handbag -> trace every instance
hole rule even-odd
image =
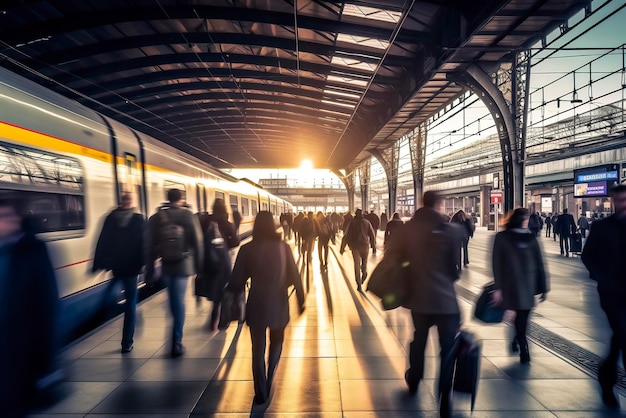
[[[246,303],[245,298],[245,289],[239,292],[235,292],[227,288],[224,292],[220,310],[220,318],[218,326],[219,329],[226,329],[231,322],[236,321],[243,322],[245,318],[245,307]]]
[[[409,296],[408,280],[407,276],[409,263],[397,259],[384,257],[374,270],[368,282],[367,290],[380,298],[384,310],[389,310],[397,308],[405,304]]]
[[[483,290],[475,305],[474,316],[481,321],[487,323],[498,323],[502,322],[504,316],[505,310],[492,304],[492,293],[496,290],[495,283],[489,283],[483,287]]]

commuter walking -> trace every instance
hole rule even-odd
[[[385,230],[384,244],[386,249],[389,241],[394,238],[399,230],[404,223],[400,218],[399,214],[397,212],[392,215],[392,219],[387,223]]]
[[[371,210],[369,214],[364,215],[364,216],[371,224],[374,230],[375,234],[376,234],[380,227],[380,218],[375,214],[374,210]]]
[[[551,221],[552,215],[551,213],[545,218],[546,232],[546,237],[550,237],[551,233],[552,222]]]
[[[516,314],[514,325],[516,334],[511,343],[512,351],[520,353],[520,363],[526,363],[531,362],[527,339],[527,326],[530,313],[535,304],[535,295],[540,295],[540,300],[545,301],[549,288],[549,283],[545,271],[541,249],[535,236],[528,228],[529,216],[529,211],[522,207],[510,212],[505,219],[505,230],[496,235],[493,246],[492,266],[496,290],[492,293],[493,303],[507,310],[514,310]]]
[[[528,224],[528,228],[535,237],[537,237],[541,228],[541,219],[538,213],[532,213],[530,216]]]
[[[123,286],[125,299],[124,310],[124,321],[121,345],[121,353],[127,353],[133,350],[136,315],[136,307],[138,291],[137,286],[137,279],[144,265],[144,249],[143,240],[145,220],[141,214],[134,212],[132,197],[131,193],[124,193],[121,198],[119,207],[112,211],[106,218],[96,247],[92,269],[92,273],[101,270],[112,270],[113,278],[108,287],[104,301],[108,300],[111,292],[121,282]]]
[[[343,254],[346,245],[348,245],[352,252],[354,264],[355,279],[358,291],[362,292],[362,285],[365,281],[367,277],[367,262],[369,255],[370,246],[376,255],[375,238],[375,232],[370,222],[364,218],[361,209],[357,209],[354,217],[347,226],[340,247],[340,254]]]
[[[597,282],[597,288],[600,299],[601,306],[606,315],[613,334],[611,341],[611,349],[609,355],[599,369],[598,377],[602,392],[602,399],[605,404],[615,408],[620,407],[613,391],[613,386],[617,380],[617,366],[618,358],[620,351],[625,365],[626,363],[626,305],[623,298],[626,293],[626,277],[624,273],[623,261],[626,257],[626,185],[622,184],[614,188],[611,193],[613,198],[615,213],[607,218],[593,222],[590,233],[582,253],[582,260],[589,272],[591,278]]]
[[[300,227],[301,231],[302,241],[302,252],[304,259],[306,263],[310,263],[312,260],[312,253],[314,246],[315,240],[318,236],[320,231],[320,227],[317,221],[314,216],[313,212],[309,211],[306,217],[304,218]]]
[[[577,223],[578,227],[580,230],[581,236],[582,238],[586,238],[586,232],[589,228],[590,225],[588,219],[583,215],[581,215],[578,220]]]
[[[415,329],[413,342],[411,342],[409,357],[410,366],[404,375],[411,395],[416,395],[420,382],[423,378],[425,349],[429,331],[432,326],[437,326],[441,356],[438,387],[437,391],[440,404],[440,416],[449,417],[451,413],[451,395],[454,367],[454,355],[455,337],[458,331],[460,322],[460,313],[453,283],[460,277],[457,265],[460,255],[460,226],[448,223],[438,209],[441,203],[441,197],[432,191],[427,191],[423,197],[424,207],[416,211],[412,219],[401,227],[397,239],[390,240],[384,257],[392,257],[409,262],[408,276],[410,292],[405,306],[410,308]]]
[[[386,231],[386,227],[389,220],[387,214],[384,212],[383,212],[380,217],[380,228],[378,228],[382,231]]]
[[[295,217],[293,222],[292,229],[294,233],[295,241],[295,245],[299,253],[301,254],[302,249],[302,245],[301,226],[303,221],[305,217],[303,213],[299,212],[297,216]]]
[[[316,220],[319,226],[318,245],[318,255],[320,263],[320,269],[323,270],[327,269],[328,265],[329,242],[333,236],[333,231],[331,221],[328,216],[327,218],[321,211],[316,214]]]
[[[553,240],[556,241],[556,238],[558,234],[558,226],[559,214],[557,213],[553,214],[551,220],[553,236]]]
[[[223,199],[216,198],[214,202],[211,215],[204,214],[198,217],[203,235],[204,253],[204,263],[198,274],[198,280],[204,281],[207,292],[207,299],[213,302],[209,325],[210,331],[216,331],[219,323],[221,303],[224,295],[224,289],[231,275],[232,265],[229,250],[238,246],[240,242],[234,225],[228,221],[228,214],[226,205]]]
[[[558,219],[556,224],[560,240],[560,252],[562,256],[565,250],[566,257],[569,257],[569,240],[571,236],[575,233],[576,229],[576,225],[574,219],[572,215],[568,213],[568,208],[563,209],[563,214],[559,215]]]
[[[462,258],[463,266],[467,266],[469,264],[468,247],[469,239],[473,237],[474,229],[474,225],[472,220],[463,210],[459,210],[451,219],[450,222],[460,225],[461,236],[461,240],[460,244],[462,248],[463,252]],[[459,270],[461,267],[461,259],[459,259]]]
[[[343,216],[343,221],[342,228],[341,228],[345,236],[345,233],[349,224],[354,218],[354,217],[348,210]]]
[[[201,271],[204,252],[202,233],[198,218],[183,206],[182,192],[177,189],[170,189],[167,193],[168,203],[162,206],[148,221],[147,235],[145,240],[147,256],[146,265],[146,276],[148,280],[154,275],[154,261],[160,257],[161,263],[162,278],[167,286],[170,310],[173,318],[171,357],[175,358],[183,355],[185,350],[182,341],[185,316],[185,294],[189,277]]]
[[[50,377],[60,374],[57,362],[58,291],[54,271],[45,244],[41,241],[27,228],[18,208],[18,202],[2,197],[0,201],[0,291],[0,334],[4,340],[0,347],[0,414],[4,417],[25,417],[32,408],[36,407],[49,386],[42,383],[52,381]]]
[[[281,356],[285,328],[289,321],[289,309],[288,286],[294,285],[300,313],[304,310],[305,297],[301,279],[289,246],[280,240],[280,235],[276,233],[273,217],[268,211],[260,211],[256,217],[252,234],[252,242],[242,246],[237,256],[228,289],[237,292],[243,292],[246,281],[250,278],[251,282],[246,309],[246,321],[250,329],[252,345],[252,368],[255,394],[254,404],[262,404],[268,401],[274,375]],[[270,344],[267,369],[265,360],[267,329],[269,329]]]

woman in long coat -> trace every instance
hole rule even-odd
[[[253,241],[242,246],[237,257],[228,288],[234,292],[242,292],[249,277],[251,282],[246,308],[246,321],[250,329],[252,344],[252,364],[255,394],[254,402],[258,404],[265,403],[268,399],[273,376],[281,356],[285,328],[289,321],[289,306],[288,287],[294,285],[301,313],[304,308],[304,292],[299,272],[289,246],[281,240],[281,235],[277,233],[272,214],[266,211],[260,211],[256,217],[252,234]],[[266,339],[268,327],[270,337],[269,358],[267,370],[265,360]]]
[[[528,230],[529,210],[522,208],[518,208],[508,214],[505,223],[505,230],[496,235],[493,247],[493,260],[492,264],[496,290],[493,294],[494,303],[508,310],[516,311],[515,326],[516,335],[512,343],[512,349],[520,352],[520,362],[525,363],[531,362],[526,335],[527,326],[530,313],[535,304],[535,295],[541,295],[540,300],[545,301],[549,286],[544,267],[542,252],[535,236]]]

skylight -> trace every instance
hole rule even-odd
[[[385,10],[377,8],[362,6],[351,4],[344,4],[343,14],[345,15],[386,22],[397,23],[400,19],[402,15],[400,12]]]
[[[374,72],[376,68],[375,65],[351,58],[341,57],[334,55],[331,61],[331,65],[336,65],[368,71]]]
[[[327,81],[335,82],[353,85],[357,86],[366,87],[368,82],[367,80],[353,78],[344,76],[328,75],[327,77]]]
[[[388,41],[375,38],[365,37],[355,35],[351,35],[340,33],[338,33],[337,38],[337,42],[345,42],[351,44],[355,44],[367,46],[373,48],[385,50],[388,47],[389,43]]]

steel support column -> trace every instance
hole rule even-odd
[[[343,183],[346,189],[348,196],[348,211],[353,213],[355,208],[354,209],[355,203],[355,173],[356,172],[352,171],[347,174],[342,174],[339,170],[333,169],[332,171]]]
[[[414,203],[414,210],[418,210],[418,199],[421,201],[423,190],[424,173],[427,138],[427,130],[425,122],[415,127],[409,138],[409,148],[411,161],[413,181]]]
[[[399,155],[400,141],[396,141],[392,146],[382,151],[376,150],[371,150],[370,153],[379,161],[385,172],[387,180],[389,204],[388,210],[388,214],[392,214],[396,211],[397,195],[398,174],[399,166]]]
[[[370,176],[371,160],[367,158],[358,168],[360,186],[361,202],[362,209],[364,213],[369,212],[368,204],[369,200],[369,190]]]
[[[517,206],[524,206],[524,162],[527,116],[528,94],[530,75],[530,51],[519,51],[513,58],[511,62],[504,62],[495,67],[487,63],[470,64],[463,72],[448,73],[448,79],[468,88],[481,99],[489,110],[496,124],[501,147],[503,166],[504,210],[507,211]]]

